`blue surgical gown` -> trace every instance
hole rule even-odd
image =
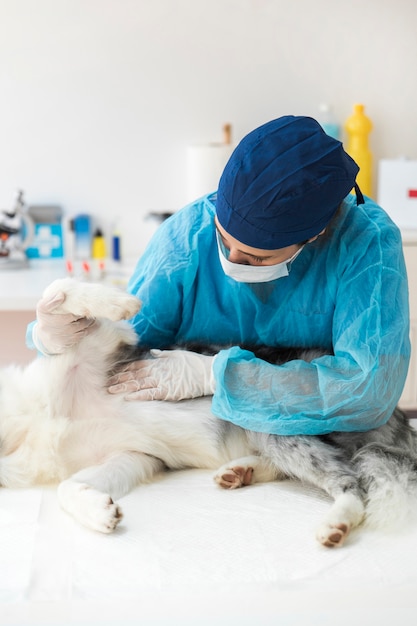
[[[213,414],[250,430],[283,435],[322,434],[334,431],[364,431],[380,426],[388,420],[400,397],[406,377],[410,355],[408,289],[400,232],[385,212],[370,199],[358,207],[354,196],[347,196],[324,235],[306,246],[292,265],[289,276],[267,283],[249,284],[239,283],[225,275],[220,264],[214,226],[215,194],[206,196],[176,213],[160,226],[137,265],[127,288],[142,301],[142,309],[132,321],[141,344],[159,348],[196,341],[234,346],[220,351],[213,364],[216,388],[212,404]],[[279,366],[268,364],[238,345],[259,344],[274,346],[319,347],[334,351],[334,355],[321,356],[310,363],[298,360]]]

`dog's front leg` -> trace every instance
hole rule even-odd
[[[131,452],[125,452],[114,456],[101,464],[81,470],[68,479],[61,482],[58,488],[58,497],[61,507],[83,525],[93,530],[105,533],[110,533],[116,528],[123,516],[121,509],[115,500],[127,494],[132,488],[141,483],[147,482],[150,478],[163,469],[163,464],[159,459],[141,453]]]

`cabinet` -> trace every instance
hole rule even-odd
[[[12,364],[21,365],[25,365],[34,359],[35,353],[26,347],[25,340],[26,329],[28,324],[35,319],[35,308],[31,311],[9,310],[5,311],[0,310],[0,368]]]

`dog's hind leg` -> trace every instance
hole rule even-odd
[[[417,458],[412,448],[404,446],[396,448],[375,442],[367,445],[355,454],[353,461],[358,474],[360,483],[366,495],[366,526],[373,528],[382,528],[388,530],[398,529],[407,524],[415,524],[417,512]]]
[[[215,482],[221,487],[225,489],[234,489],[252,484],[256,482],[269,482],[283,477],[274,465],[266,459],[255,455],[249,456],[233,460],[219,468],[214,477]]]
[[[252,433],[250,436],[251,442],[258,453],[266,458],[282,473],[288,477],[297,479],[304,483],[308,483],[316,486],[328,493],[334,499],[334,503],[317,530],[316,537],[321,544],[327,547],[341,546],[344,542],[352,529],[360,524],[364,516],[364,504],[357,477],[353,469],[342,456],[339,450],[323,442],[316,437],[282,437],[271,435],[265,435]]]
[[[365,511],[364,504],[360,495],[355,485],[344,485],[340,491],[340,486],[336,489],[336,493],[332,493],[333,489],[326,489],[327,492],[334,497],[334,503],[318,528],[316,532],[316,538],[324,547],[340,547],[345,541],[351,530],[359,525],[363,520]],[[345,493],[342,491],[346,489]]]
[[[158,458],[135,452],[125,452],[114,456],[101,464],[84,469],[78,472],[58,485],[58,497],[61,507],[83,525],[91,529],[105,533],[109,533],[114,530],[123,517],[120,507],[115,501],[127,493],[138,484],[149,481],[155,474],[163,469],[164,465]]]

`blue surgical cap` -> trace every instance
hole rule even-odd
[[[328,223],[343,199],[353,189],[359,168],[343,149],[342,143],[327,135],[317,121],[309,117],[285,116],[266,123],[245,136],[235,149],[225,167],[219,183],[216,206],[217,218],[227,233],[244,244],[255,248],[272,250],[302,242],[319,234]]]

